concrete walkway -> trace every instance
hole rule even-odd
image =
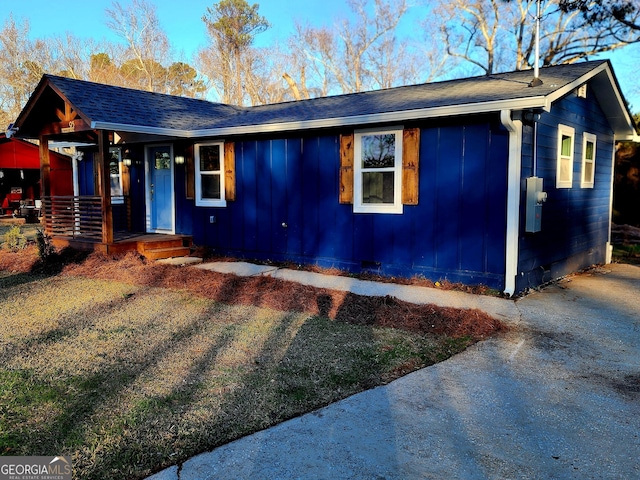
[[[476,307],[498,316],[512,327],[510,333],[477,344],[445,362],[417,371],[385,386],[357,394],[322,409],[246,437],[169,468],[149,478],[156,480],[236,479],[440,479],[444,478],[611,479],[640,478],[640,268],[627,265],[611,265],[588,274],[578,275],[515,302],[415,287],[388,286],[331,276],[331,287],[321,283],[328,279],[304,272],[278,270],[268,273],[288,280],[317,282],[328,288],[345,288],[453,306]]]
[[[321,288],[345,291],[349,291],[358,295],[375,296],[392,296],[408,302],[422,304],[431,304],[463,308],[478,308],[500,319],[507,319],[518,315],[514,302],[494,297],[468,294],[463,292],[440,290],[435,288],[401,285],[361,280],[349,277],[322,274],[304,271],[279,268],[272,266],[259,265],[243,262],[212,262],[196,265],[194,267],[225,273],[231,273],[242,276],[257,276],[262,275]]]

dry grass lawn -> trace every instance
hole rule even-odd
[[[0,455],[72,455],[75,479],[140,478],[242,436],[312,410],[442,360],[503,328],[501,324],[478,311],[410,305],[391,298],[369,298],[299,285],[268,278],[242,278],[193,269],[158,265],[131,254],[117,259],[94,255],[84,259],[62,257],[58,265],[39,265],[33,248],[18,253],[0,252]]]

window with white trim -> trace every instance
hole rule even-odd
[[[596,149],[596,135],[589,133],[584,133],[583,138],[582,160],[581,177],[581,188],[594,188],[595,169]]]
[[[194,146],[195,172],[196,180],[195,184],[196,204],[198,206],[226,207],[224,176],[224,142],[199,143]]]
[[[556,179],[556,188],[572,188],[573,174],[574,146],[575,130],[571,127],[560,124],[558,128],[557,170]]]
[[[354,137],[354,213],[403,213],[403,207],[401,194],[402,180],[402,147],[403,139],[402,128],[387,130],[376,130],[356,131]]]

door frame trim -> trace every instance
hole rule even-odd
[[[175,220],[176,216],[175,205],[175,190],[174,167],[174,158],[173,145],[169,143],[163,143],[159,144],[149,144],[145,145],[144,153],[145,159],[145,193],[146,215],[145,219],[146,231],[150,233],[162,233],[175,234]],[[170,165],[171,190],[170,194],[171,210],[171,227],[169,230],[163,229],[152,228],[151,213],[152,215],[151,186],[151,179],[150,150],[154,148],[161,148],[164,147],[169,147]]]

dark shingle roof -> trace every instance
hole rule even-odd
[[[184,97],[174,96],[90,82],[50,75],[44,75],[50,84],[56,89],[78,110],[92,121],[105,123],[146,126],[179,130],[189,130],[203,118],[234,117],[241,109],[218,103]]]
[[[387,89],[383,90],[252,107],[238,107],[183,97],[172,96],[47,75],[42,80],[67,99],[94,127],[134,132],[161,133],[174,132],[178,136],[213,135],[223,132],[227,134],[231,129],[239,133],[249,131],[250,127],[275,128],[285,124],[289,128],[312,128],[329,125],[333,120],[346,119],[354,125],[368,117],[380,121],[380,116],[399,112],[409,116],[421,109],[420,115],[428,117],[428,112],[440,109],[444,111],[466,106],[472,111],[490,111],[504,108],[504,102],[541,99],[556,95],[581,78],[605,64],[609,65],[607,60],[540,68],[541,86],[529,87],[534,71],[520,71]]]
[[[370,115],[385,113],[465,105],[546,96],[570,83],[605,62],[600,61],[544,68],[540,70],[544,84],[534,88],[528,87],[534,75],[532,70],[498,74],[387,89],[383,90],[319,98],[315,99],[254,107],[241,116],[227,119],[216,119],[209,124],[209,128],[238,125],[239,120],[244,125],[249,125]]]

